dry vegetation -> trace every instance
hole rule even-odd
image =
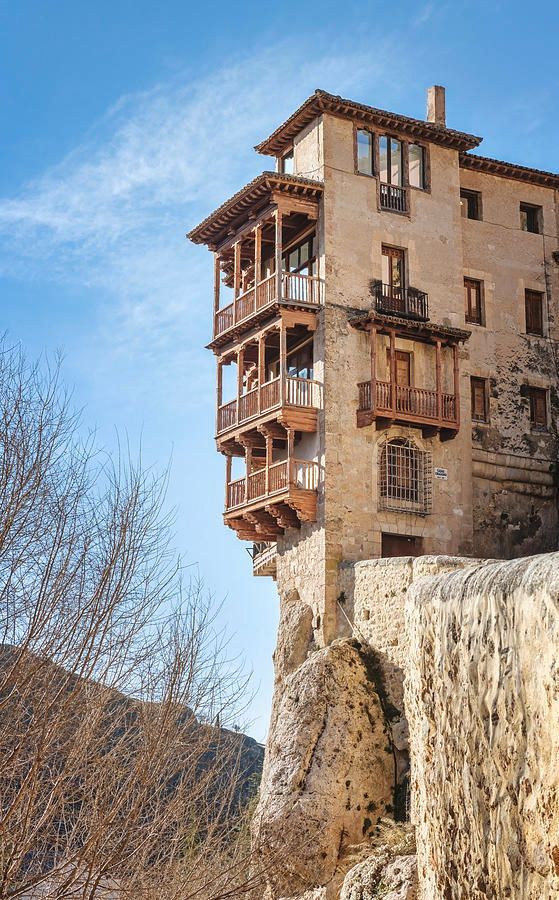
[[[0,805],[0,898],[122,898],[174,900],[208,900],[261,895],[258,873],[250,874],[246,803],[248,791],[243,737],[211,726],[211,722],[230,723],[245,695],[246,684],[237,668],[226,661],[226,647],[214,632],[214,613],[199,584],[185,584],[169,543],[169,524],[162,512],[165,482],[126,459],[115,462],[94,450],[93,439],[83,442],[56,369],[43,372],[4,344],[0,353]]]

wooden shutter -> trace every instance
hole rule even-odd
[[[545,389],[535,388],[530,388],[530,414],[532,424],[542,427],[547,427],[547,392]]]
[[[529,290],[525,290],[526,332],[530,334],[543,335],[543,298],[540,292]]]
[[[482,324],[481,291],[481,282],[473,279],[464,278],[465,300],[465,311],[466,321],[475,324]]]
[[[485,380],[480,378],[471,378],[471,409],[472,419],[480,421],[487,421],[486,392]]]

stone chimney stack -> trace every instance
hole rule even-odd
[[[438,85],[428,87],[427,96],[427,121],[446,127],[445,96],[445,87]]]

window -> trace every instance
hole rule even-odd
[[[425,160],[425,151],[422,146],[414,144],[409,144],[409,184],[415,188],[425,189],[426,183]]]
[[[360,129],[357,132],[357,170],[360,174],[369,175],[374,175],[373,152],[373,133]]]
[[[526,334],[543,335],[543,295],[539,292],[531,290],[525,290],[525,308]]]
[[[481,194],[478,192],[464,189],[460,189],[460,197],[461,213],[462,217],[475,220],[481,220]]]
[[[315,240],[313,235],[294,248],[285,253],[283,257],[283,265],[284,271],[306,275],[310,275],[314,274],[315,255]]]
[[[471,377],[471,412],[472,420],[480,422],[489,422],[487,395],[487,384],[486,379],[475,377]]]
[[[386,136],[381,136],[379,142],[379,163],[380,179],[383,183],[401,186],[403,182],[402,175],[402,145],[400,141]]]
[[[530,405],[530,420],[533,427],[542,430],[547,429],[547,390],[534,387],[528,387],[528,394]]]
[[[287,374],[292,377],[312,380],[313,376],[313,344],[311,338],[307,343],[292,350],[287,352]]]
[[[533,204],[520,203],[520,217],[521,229],[524,231],[534,233],[542,233],[542,210],[541,206],[531,205]]]
[[[464,280],[465,302],[465,317],[467,323],[483,325],[482,295],[482,281],[466,278]]]
[[[426,515],[432,511],[432,456],[430,452],[419,449],[413,441],[399,438],[384,442],[380,452],[379,479],[379,508]]]
[[[280,171],[282,174],[286,174],[290,175],[294,173],[294,154],[293,149],[283,156],[280,160]]]

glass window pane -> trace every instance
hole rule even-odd
[[[294,170],[294,158],[293,151],[291,151],[283,157],[281,161],[281,165],[280,169],[282,173],[287,174],[293,174]]]
[[[391,178],[390,180],[392,184],[400,186],[402,183],[402,151],[401,142],[391,138]]]
[[[423,147],[414,144],[410,144],[409,149],[409,182],[412,186],[423,189],[425,187],[424,168],[424,151]]]
[[[381,181],[386,183],[389,181],[388,170],[388,140],[386,136],[381,136],[379,142],[379,163],[380,177]]]
[[[288,259],[288,267],[291,272],[298,268],[298,250],[290,252]]]
[[[368,175],[373,175],[373,151],[372,134],[363,130],[358,130],[357,135],[357,158],[358,172]]]
[[[302,265],[308,261],[309,257],[309,242],[306,242],[301,246],[300,251],[300,265]]]

